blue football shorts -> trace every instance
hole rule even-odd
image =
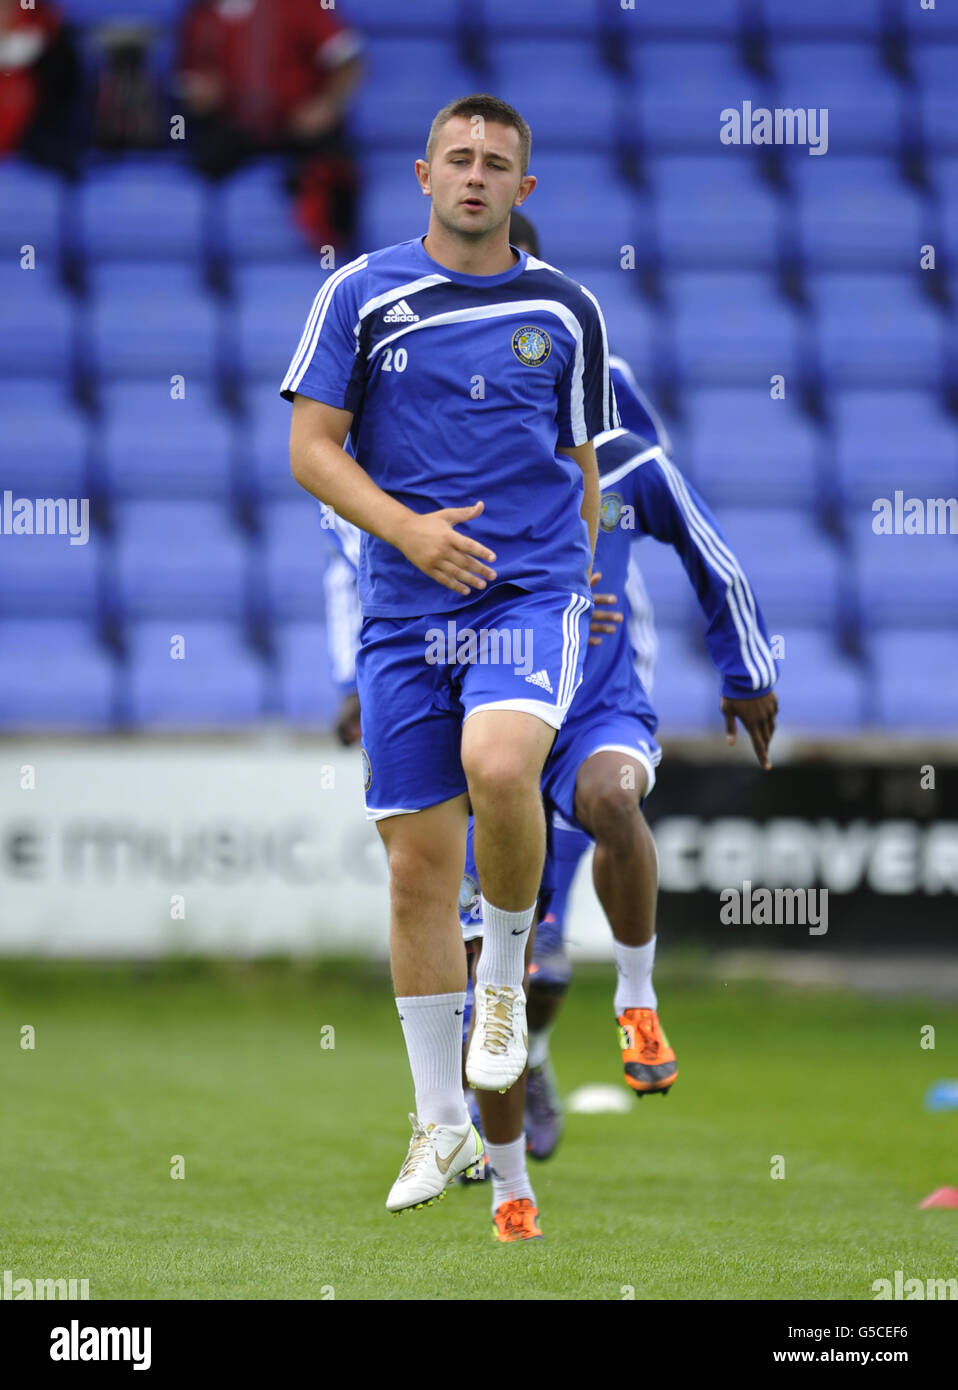
[[[579,769],[588,758],[601,751],[613,751],[629,756],[644,768],[648,780],[642,802],[654,789],[657,767],[661,759],[661,750],[654,735],[658,723],[652,710],[636,713],[602,707],[580,708],[576,703],[554,743],[544,769],[542,787],[547,815],[552,811],[558,813],[560,825],[589,834],[575,817],[575,789]]]
[[[532,713],[558,731],[582,679],[592,599],[566,591],[532,592],[504,583],[482,593],[475,601],[451,612],[404,618],[369,617],[363,621],[356,673],[361,708],[363,772],[367,820],[375,820],[423,809],[466,792],[467,786],[460,755],[463,722],[479,710],[506,709]]]

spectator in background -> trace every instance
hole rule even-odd
[[[18,0],[0,0],[0,156],[17,152],[37,162],[68,170],[73,168],[74,145],[70,132],[70,120],[77,88],[77,62],[72,40],[57,11],[42,0],[36,0],[33,8],[24,9]]]
[[[258,154],[279,152],[294,156],[289,183],[296,200],[296,217],[314,245],[350,246],[355,231],[356,173],[345,129],[345,108],[360,76],[360,37],[317,0],[196,0],[183,20],[178,67],[179,88],[186,105],[188,144],[194,164],[211,178],[222,177]]]

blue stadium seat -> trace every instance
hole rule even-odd
[[[83,621],[55,618],[36,620],[21,619],[0,620],[0,729],[7,733],[37,730],[78,731],[105,730],[113,724],[115,712],[116,665],[107,651],[97,642],[92,626]]]
[[[172,399],[167,384],[133,382],[111,387],[104,395],[104,421],[98,440],[97,454],[99,478],[106,492],[117,499],[198,498],[227,502],[232,495],[234,454],[237,444],[232,423],[208,390],[199,384],[188,384],[184,399]]]
[[[958,255],[958,157],[948,158],[940,157],[935,161],[932,174],[940,193],[942,222],[946,252],[953,262]]]
[[[741,0],[682,0],[681,5],[657,3],[645,4],[640,0],[634,0],[634,8],[626,9],[620,5],[603,7],[603,16],[624,37],[687,34],[696,39],[715,36],[736,37],[748,8]]]
[[[758,273],[732,272],[726,273],[686,272],[667,277],[666,284],[675,309],[674,324],[677,371],[687,384],[732,384],[753,385],[757,380],[767,383],[772,374],[784,374],[787,381],[797,376],[803,363],[804,329],[797,311],[777,294],[771,277]]]
[[[905,108],[902,88],[895,78],[880,67],[877,35],[873,41],[823,42],[819,40],[772,44],[771,61],[776,74],[774,107],[798,110],[828,110],[828,154],[843,154],[864,151],[892,152],[901,140]],[[804,147],[795,146],[790,152],[790,160],[821,159]]]
[[[431,201],[422,193],[415,175],[414,161],[419,152],[409,151],[367,154],[363,162],[359,212],[359,246],[370,251],[425,235],[428,229]]]
[[[430,124],[437,112],[451,100],[483,89],[481,76],[462,64],[452,40],[440,37],[416,38],[371,39],[364,52],[365,79],[352,102],[350,128],[360,143],[373,147],[393,146],[414,159],[423,156]]]
[[[794,5],[788,0],[757,0],[756,13],[759,21],[771,35],[787,37],[800,36],[815,39],[842,37],[857,38],[875,38],[882,31],[886,18],[886,0],[843,0],[837,5],[831,0],[803,0],[800,6]]]
[[[214,192],[211,213],[211,244],[216,252],[236,260],[268,260],[277,264],[297,258],[306,259],[313,255],[306,237],[296,223],[293,201],[283,185],[284,167],[279,161],[263,160],[234,175]]]
[[[814,278],[809,287],[817,318],[820,359],[824,378],[829,385],[891,386],[896,387],[934,385],[942,376],[944,343],[943,317],[938,309],[920,296],[917,286],[916,275],[821,273]]]
[[[162,272],[152,265],[139,290],[98,295],[87,310],[83,353],[101,378],[157,377],[168,385],[173,375],[183,375],[188,381],[209,381],[217,371],[219,316],[215,300],[211,296],[165,290]]]
[[[934,239],[930,210],[926,202],[899,179],[892,160],[879,156],[849,157],[839,155],[823,159],[816,158],[791,164],[798,200],[798,238],[804,261],[814,269],[897,269],[917,263],[919,246]]]
[[[295,618],[317,620],[325,613],[323,578],[331,554],[327,537],[321,528],[321,505],[303,493],[300,498],[270,502],[263,511],[263,535],[261,552],[257,558],[256,600],[273,619]]]
[[[842,496],[848,508],[864,506],[870,515],[872,502],[879,496],[892,498],[896,488],[904,491],[906,496],[958,496],[958,429],[954,417],[946,415],[937,397],[932,392],[920,389],[912,391],[847,390],[835,393],[832,398],[838,477]]]
[[[78,498],[87,494],[87,464],[88,432],[85,417],[49,383],[28,381],[7,383],[8,389],[0,391],[0,484],[18,496],[62,496]]]
[[[63,182],[53,173],[14,159],[0,160],[0,248],[5,263],[19,261],[24,245],[34,247],[36,265],[49,270],[56,269],[60,252],[65,195]]]
[[[78,192],[78,230],[83,254],[92,262],[116,258],[131,259],[181,260],[195,265],[203,254],[205,201],[203,184],[197,175],[169,156],[129,158],[87,174]]]
[[[910,0],[889,0],[890,14],[902,24],[912,39],[933,40],[947,38],[958,38],[958,13],[953,6],[937,3],[933,10],[922,8],[921,1],[916,5]]]
[[[119,259],[92,265],[88,268],[87,285],[90,297],[120,300],[129,295],[134,298],[149,295],[160,300],[171,294],[179,298],[205,297],[208,291],[199,264],[184,262],[167,262],[150,259],[142,260]]]
[[[919,630],[947,625],[954,631],[958,626],[958,588],[954,581],[958,559],[958,535],[920,535],[875,534],[872,529],[873,515],[871,508],[863,505],[855,516],[851,528],[854,566],[857,576],[859,609],[863,630],[867,635],[879,628],[901,626]],[[912,495],[911,489],[905,485],[906,498]]]
[[[332,271],[323,269],[318,261],[298,261],[289,266],[247,265],[238,270],[234,278],[235,304],[233,330],[228,334],[230,375],[237,371],[247,379],[260,379],[273,382],[277,392],[296,351],[318,292]]]
[[[497,95],[518,109],[531,127],[536,163],[539,151],[554,148],[565,151],[584,147],[604,152],[624,139],[630,123],[629,112],[607,70],[600,65],[598,53],[576,39],[550,39],[541,34],[533,39],[509,39],[498,37],[492,49],[493,75],[488,84]],[[570,101],[570,92],[576,92],[576,101]],[[528,80],[534,71],[535,82]]]
[[[650,180],[657,194],[654,204],[654,218],[662,260],[669,269],[725,267],[751,268],[771,267],[777,262],[782,234],[782,208],[776,195],[767,187],[758,183],[748,163],[732,157],[724,149],[719,157],[673,157],[656,160],[650,167]]]
[[[789,734],[817,734],[858,730],[866,716],[868,693],[867,675],[862,665],[842,653],[836,645],[833,635],[821,630],[788,626],[782,634],[784,651],[779,660],[780,677],[778,689]]]
[[[699,611],[690,618],[689,625],[676,627],[664,624],[657,628],[658,652],[651,702],[660,720],[659,737],[687,733],[719,732],[722,726],[719,705],[721,694],[721,679],[708,657],[701,635],[704,622]],[[640,564],[655,542],[641,547],[639,555]],[[653,596],[657,624],[660,619],[660,609]]]
[[[38,375],[21,377],[5,376],[0,378],[0,429],[2,425],[3,412],[21,407],[38,411],[63,409],[70,410],[75,409],[70,381],[62,377],[47,377]]]
[[[244,462],[242,468],[244,489],[261,502],[270,498],[300,501],[302,490],[292,477],[290,469],[289,442],[291,406],[279,396],[279,385],[276,381],[259,383],[249,387],[245,393],[246,425],[243,431],[242,449]]]
[[[564,271],[567,264],[590,265],[607,269],[618,269],[621,263],[621,247],[632,246],[639,258],[648,241],[641,201],[634,191],[617,182],[611,161],[587,154],[546,152],[537,155],[534,136],[533,157],[530,169],[539,181],[523,211],[533,220],[542,242],[544,259]]]
[[[958,41],[946,42],[929,36],[927,41],[915,44],[912,49],[912,63],[915,74],[922,121],[922,136],[925,147],[935,153],[955,153],[958,149],[958,105],[955,100],[956,66],[958,62]]]
[[[595,0],[550,0],[548,10],[544,12],[539,0],[478,0],[467,5],[466,12],[471,27],[480,24],[495,56],[503,40],[518,34],[544,39],[559,35],[589,39],[595,35],[608,14],[608,7]],[[498,94],[499,87],[489,88]],[[526,111],[520,106],[523,116]]]
[[[280,717],[294,724],[332,727],[340,701],[339,691],[331,677],[325,621],[295,621],[277,624],[273,634],[277,657],[276,678],[278,694],[277,704]]]
[[[472,6],[466,6],[465,0],[403,0],[401,8],[397,8],[393,0],[350,0],[345,17],[347,23],[366,35],[378,36],[382,34],[434,36],[438,34],[451,35],[457,31],[464,14],[474,14]]]
[[[191,618],[176,624],[156,620],[131,623],[126,634],[130,665],[126,694],[128,720],[134,727],[158,729],[215,729],[248,724],[268,713],[268,673],[261,659],[245,642],[241,625],[234,622],[195,621]],[[174,632],[185,639],[185,659],[171,659],[171,637]]]
[[[953,738],[955,723],[955,691],[958,686],[958,638],[953,627],[932,628],[925,632],[885,630],[876,634],[869,643],[874,673],[877,722],[896,735],[935,732]]]
[[[791,506],[811,511],[817,499],[819,473],[824,472],[826,443],[821,432],[800,414],[792,399],[773,400],[768,388],[705,390],[689,392],[686,401],[692,472],[705,500],[712,506]],[[675,459],[684,470],[687,460],[678,454]]]
[[[248,568],[246,538],[232,523],[228,509],[214,502],[137,501],[120,504],[115,511],[117,535],[109,599],[117,613],[128,618],[165,617],[174,632],[182,630],[182,623],[191,618],[239,618],[246,612]]]
[[[834,628],[838,624],[843,598],[843,555],[837,544],[814,524],[810,516],[782,507],[770,508],[724,508],[717,511],[717,519],[729,545],[748,578],[754,594],[764,614],[770,633],[783,632],[789,623],[806,627]]]
[[[97,24],[119,20],[129,23],[131,19],[129,0],[60,0],[59,7],[66,19],[78,24]],[[162,25],[173,25],[189,6],[190,0],[136,0],[136,21]]]
[[[0,536],[0,616],[72,617],[93,620],[97,613],[101,571],[100,554],[103,544],[89,515],[89,498],[86,509],[82,509],[83,498],[54,498],[67,505],[54,509],[64,529],[70,525],[69,501],[74,501],[73,516],[76,522],[77,544],[72,544],[69,533],[48,535],[16,534]],[[84,511],[87,517],[88,537],[86,544],[81,541]],[[27,500],[33,501],[33,513],[36,518],[36,493],[27,493]]]
[[[65,378],[72,372],[75,311],[73,300],[62,288],[51,271],[43,268],[23,271],[15,261],[0,267],[0,373],[21,376],[44,376]]]
[[[727,40],[646,41],[637,39],[632,50],[633,75],[630,80],[630,106],[635,112],[639,132],[650,152],[657,155],[672,150],[682,151],[693,148],[714,152],[719,146],[722,111],[728,108],[740,109],[747,98],[756,106],[768,105],[767,91],[761,80],[741,67],[735,45]],[[730,162],[738,155],[747,159],[752,151],[723,150]]]

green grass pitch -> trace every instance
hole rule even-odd
[[[958,1074],[958,1009],[920,1001],[883,1003],[836,994],[809,995],[659,976],[660,1013],[680,1061],[674,1094],[634,1101],[629,1114],[571,1117],[556,1157],[532,1168],[545,1241],[504,1246],[493,1241],[487,1189],[452,1187],[436,1207],[394,1218],[382,1205],[407,1148],[412,1098],[401,1034],[386,979],[355,966],[168,966],[152,971],[6,962],[0,975],[0,1106],[3,1152],[2,1268],[17,1278],[88,1278],[93,1299],[380,1299],[620,1299],[633,1289],[635,1299],[871,1299],[873,1279],[957,1276],[958,1211],[917,1211],[918,1200],[938,1186],[958,1184],[958,1113],[928,1114],[921,1099],[932,1080]],[[621,1080],[608,969],[579,970],[552,1043],[563,1092],[584,1083]],[[920,1029],[931,1022],[937,1029],[936,1050],[920,1048]],[[34,1050],[20,1047],[25,1024],[37,1030]],[[775,1154],[785,1159],[785,1179],[769,1177]],[[169,1176],[179,1154],[186,1177]]]

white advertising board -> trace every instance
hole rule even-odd
[[[359,751],[323,742],[297,743],[278,736],[246,741],[113,739],[84,742],[21,738],[0,742],[0,954],[147,959],[175,952],[251,956],[272,953],[388,956],[388,892],[385,853],[375,827],[365,820]],[[609,931],[591,889],[588,855],[580,868],[571,906],[575,955],[610,960]]]

